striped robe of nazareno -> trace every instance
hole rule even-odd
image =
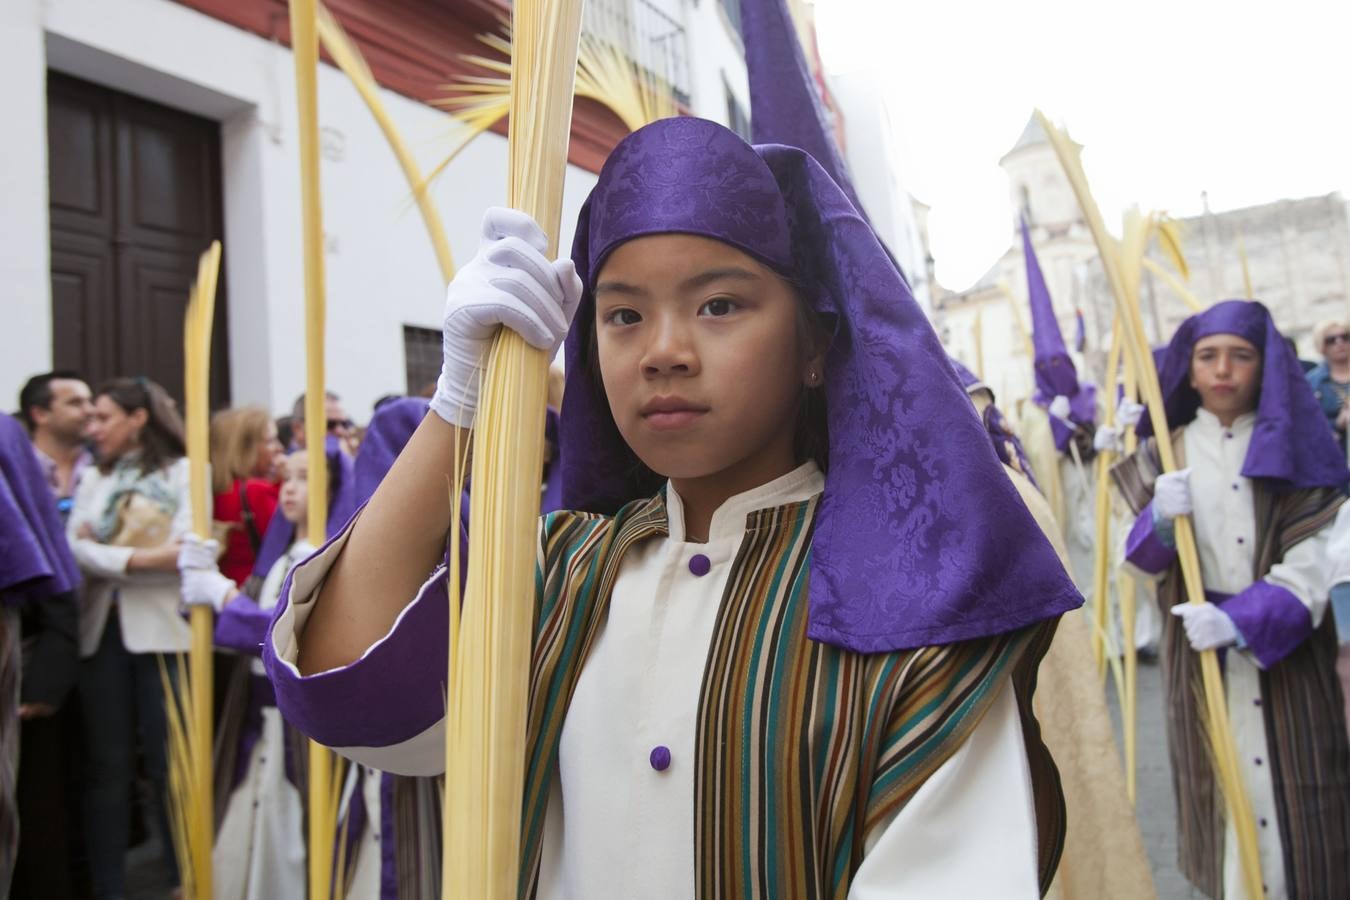
[[[1037,668],[1055,632],[1053,620],[1006,635],[885,654],[861,655],[807,639],[809,548],[818,498],[752,513],[719,608],[700,694],[695,758],[695,885],[702,900],[749,897],[844,898],[862,860],[866,834],[900,807],[973,731],[1009,677],[1017,696],[1035,795],[1042,892],[1049,885],[1062,850],[1065,825],[1059,778],[1032,711]],[[641,540],[668,533],[664,494],[629,504],[613,517],[563,511],[546,516],[541,531],[537,594],[540,599],[531,672],[520,894],[529,899],[537,890],[545,818],[566,712],[592,644],[602,624],[625,551]]]
[[[1331,615],[1327,616],[1305,643],[1259,676],[1287,888],[1291,898],[1350,898],[1350,754],[1341,689],[1334,666],[1338,649]],[[1198,653],[1192,651],[1179,619],[1167,612],[1187,599],[1178,563],[1161,580],[1157,594],[1163,627],[1159,653],[1166,690],[1168,740],[1178,819],[1178,858],[1183,874],[1210,897],[1222,895],[1225,813],[1211,763]],[[1261,579],[1293,546],[1331,524],[1345,496],[1333,488],[1276,491],[1253,479],[1257,543],[1253,579]],[[1155,479],[1163,472],[1155,438],[1151,438],[1111,470],[1114,480],[1136,515],[1151,501]],[[1181,429],[1172,433],[1178,467],[1186,466]]]

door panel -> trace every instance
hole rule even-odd
[[[62,75],[49,72],[48,114],[54,364],[79,370],[93,383],[115,376],[144,375],[160,383],[181,402],[183,386],[183,315],[199,256],[222,232],[219,130],[217,123]],[[216,300],[211,391],[213,408],[229,405],[226,286],[222,276]]]

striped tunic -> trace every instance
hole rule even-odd
[[[693,889],[704,900],[750,897],[845,898],[863,860],[868,832],[901,809],[959,748],[1000,698],[1014,699],[1031,780],[1041,890],[1048,888],[1062,849],[1066,823],[1059,778],[1031,709],[1037,668],[1055,632],[1054,619],[1016,632],[941,646],[864,656],[807,639],[808,586],[813,528],[820,494],[749,511],[721,592],[699,684],[693,725],[692,806]],[[386,637],[348,667],[303,678],[294,667],[296,640],[327,568],[341,551],[349,529],[293,572],[264,654],[283,714],[298,727],[355,760],[410,774],[431,774],[443,759],[443,693],[427,673],[444,670],[447,596],[444,569],[428,581]],[[565,724],[582,676],[610,620],[611,597],[630,551],[671,531],[664,493],[629,504],[612,517],[572,512],[556,512],[541,519],[522,816],[521,898],[537,897],[548,834],[549,798],[557,791]]]
[[[695,768],[695,885],[700,898],[767,897],[844,898],[862,859],[867,830],[895,812],[961,744],[988,710],[1003,679],[1011,677],[1018,699],[1035,791],[1042,887],[1048,885],[1062,847],[1064,824],[1059,780],[1030,709],[1036,668],[1054,632],[1053,622],[1008,635],[950,645],[865,657],[806,639],[811,530],[818,498],[753,512],[720,605],[699,699]],[[521,896],[533,897],[539,875],[544,826],[564,721],[583,665],[601,627],[624,554],[640,541],[669,533],[664,494],[626,506],[613,518],[570,512],[548,515],[541,531],[537,633],[530,686],[529,737],[523,824]]]
[[[1350,756],[1340,687],[1334,667],[1337,649],[1332,619],[1328,615],[1310,637],[1288,656],[1258,675],[1287,895],[1292,898],[1338,898],[1350,896]],[[1209,896],[1218,897],[1224,893],[1225,813],[1212,767],[1203,706],[1199,655],[1192,651],[1179,620],[1165,612],[1187,599],[1178,566],[1174,564],[1159,584],[1158,600],[1164,624],[1159,654],[1166,686],[1168,739],[1178,816],[1179,862],[1184,875]],[[1252,481],[1256,543],[1251,578],[1262,579],[1293,547],[1330,525],[1345,497],[1331,489],[1274,492],[1259,481]],[[1154,483],[1161,470],[1156,441],[1151,439],[1113,469],[1113,478],[1137,515],[1151,499]],[[1185,465],[1182,429],[1172,435],[1180,467]]]

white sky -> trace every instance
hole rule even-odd
[[[979,277],[1011,240],[1006,181],[996,162],[1014,143],[1035,105],[1085,145],[1084,164],[1109,226],[1131,202],[1185,216],[1200,211],[1202,190],[1216,211],[1292,197],[1313,196],[1339,190],[1350,199],[1350,3],[1345,0],[1117,0],[1114,4],[1091,0],[814,0],[821,54],[830,72],[864,68],[883,93],[894,123],[899,181],[914,195],[932,206],[930,232],[938,279],[948,288],[962,289]]]

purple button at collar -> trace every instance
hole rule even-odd
[[[671,754],[668,747],[661,745],[657,745],[650,753],[649,760],[651,767],[655,770],[659,772],[665,771],[669,766],[671,762]]]
[[[709,558],[705,555],[701,554],[695,554],[689,561],[688,566],[691,573],[698,577],[702,577],[710,571],[711,565]]]

